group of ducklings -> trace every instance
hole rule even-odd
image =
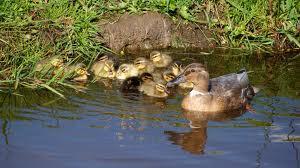
[[[121,91],[125,92],[138,91],[152,97],[158,97],[160,98],[167,97],[169,93],[166,87],[166,83],[170,81],[180,74],[183,70],[182,64],[178,62],[174,62],[171,56],[165,53],[157,51],[150,52],[150,58],[140,57],[134,59],[132,63],[124,63],[119,66],[119,64],[114,56],[110,55],[105,55],[99,58],[91,67],[91,71],[96,78],[106,78],[122,80]],[[182,83],[179,87],[186,88],[192,88],[194,84],[190,83]]]
[[[118,58],[114,55],[110,54],[106,54],[97,59],[91,67],[89,71],[91,72],[96,80],[102,78],[113,79],[117,79],[122,82],[121,89],[123,92],[138,91],[143,93],[146,95],[153,97],[161,97],[159,98],[167,97],[169,93],[166,87],[166,83],[170,81],[183,72],[183,68],[182,64],[178,62],[174,62],[171,56],[165,53],[157,51],[152,51],[149,58],[141,57],[136,58],[132,63],[124,63],[120,65]],[[41,61],[36,65],[35,69],[36,73],[52,75],[53,76],[55,75],[59,77],[62,76],[76,82],[87,82],[89,74],[88,70],[84,64],[80,63],[73,65],[65,65],[62,57],[56,56]],[[194,84],[186,82],[179,84],[179,87],[186,89],[187,88],[192,88]]]

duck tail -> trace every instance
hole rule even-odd
[[[249,84],[248,74],[245,68],[244,68],[239,71],[237,73],[238,80],[239,80],[242,87],[242,88],[246,88]]]

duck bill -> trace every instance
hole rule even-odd
[[[167,83],[167,87],[174,87],[172,86],[177,85],[181,83],[186,82],[185,76],[182,74],[178,76],[172,80]]]

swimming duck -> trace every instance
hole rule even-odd
[[[168,55],[160,52],[158,51],[154,51],[150,53],[150,59],[153,63],[155,67],[162,68],[167,67],[172,61],[172,60],[171,56]]]
[[[176,75],[172,72],[174,71],[167,70],[163,72],[163,77],[166,82],[168,82],[174,79],[175,77],[176,79]],[[179,83],[178,86],[183,89],[189,89],[193,88],[193,84],[190,82],[181,82],[183,83]]]
[[[121,64],[119,68],[116,75],[117,79],[124,80],[127,78],[135,76],[138,76],[139,74],[139,72],[137,68],[132,64]]]
[[[115,66],[114,62],[110,60],[108,60],[104,62],[98,62],[94,63],[94,64],[91,68],[91,72],[93,72],[94,76],[97,78],[101,77],[104,78],[111,78],[111,79],[115,78],[116,75]]]
[[[186,96],[184,98],[181,105],[183,109],[190,111],[200,111],[213,112],[230,110],[235,109],[242,107],[251,100],[255,93],[254,93],[253,89],[249,84],[248,76],[246,70],[242,70],[236,73],[233,73],[209,80],[209,74],[206,69],[202,64],[198,63],[192,63],[186,67],[184,71],[177,77],[168,83],[167,86],[170,86],[184,82],[189,82],[193,83],[193,90]]]
[[[141,86],[139,87],[139,91],[149,96],[154,97],[160,98],[164,98],[168,96],[168,92],[166,86],[162,84],[154,82],[153,76],[149,73],[146,73],[142,74],[140,78],[141,78]]]
[[[39,74],[45,75],[50,71],[52,70],[52,75],[55,75],[55,73],[53,73],[63,67],[64,63],[63,58],[59,56],[54,56],[40,61],[36,64],[36,65],[34,69],[34,71],[37,73],[41,73]]]
[[[94,75],[96,77],[113,78],[115,77],[116,73],[117,72],[115,72],[117,68],[119,63],[118,59],[114,56],[110,54],[106,54],[98,59],[92,66],[90,70]]]
[[[134,66],[138,69],[140,76],[143,73],[148,72],[146,73],[150,73],[154,72],[155,67],[152,62],[151,62],[147,59],[143,57],[139,57],[135,59],[134,62]]]
[[[65,74],[68,79],[69,77],[72,81],[79,82],[86,82],[88,78],[88,75],[90,75],[87,70],[86,67],[86,65],[82,63],[78,63],[78,64],[68,66],[64,68],[64,74]]]

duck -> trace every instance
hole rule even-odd
[[[37,73],[44,75],[45,75],[50,71],[52,72],[51,75],[54,76],[56,71],[57,71],[63,67],[64,65],[64,61],[62,57],[58,56],[52,56],[52,57],[42,60],[38,62],[37,63],[34,68],[34,72]]]
[[[163,72],[163,77],[166,82],[168,82],[172,80],[177,76],[179,75],[175,75],[172,67],[171,66],[171,70],[167,70]],[[179,83],[178,86],[182,89],[189,89],[193,88],[193,84],[190,82],[181,82],[183,83]]]
[[[151,97],[161,98],[165,98],[168,97],[169,93],[165,85],[164,85],[160,83],[156,83],[153,78],[153,76],[149,73],[145,73],[140,76],[141,81],[141,85],[139,86],[138,90],[144,94]]]
[[[160,68],[165,68],[169,66],[172,61],[172,57],[170,55],[163,53],[162,53],[158,51],[152,51],[150,54],[150,59],[153,63],[155,67]]]
[[[155,69],[155,67],[153,63],[151,61],[144,57],[140,57],[136,58],[133,62],[134,65],[138,70],[140,76],[141,74],[146,72],[149,73],[153,73]]]
[[[255,94],[253,89],[249,82],[247,71],[243,69],[237,72],[221,76],[210,80],[209,78],[209,74],[204,65],[200,63],[192,63],[186,67],[182,73],[174,79],[167,83],[167,87],[184,82],[189,82],[193,83],[193,89],[183,99],[181,105],[184,110],[191,111],[216,112],[218,112],[236,109],[246,106],[251,100]]]
[[[64,69],[64,74],[65,74],[67,78],[71,79],[71,81],[78,82],[86,82],[88,78],[89,74],[86,68],[86,65],[82,63],[78,63],[74,65],[66,66]]]
[[[119,62],[117,58],[113,55],[109,54],[105,54],[105,55],[99,58],[92,66],[90,70],[94,75],[97,78],[101,77],[106,78],[114,78],[116,74],[116,69],[118,68],[119,64]]]
[[[120,65],[119,69],[117,71],[116,75],[117,79],[121,80],[125,80],[127,78],[137,76],[139,75],[139,72],[137,68],[132,64],[125,63],[121,65]]]

